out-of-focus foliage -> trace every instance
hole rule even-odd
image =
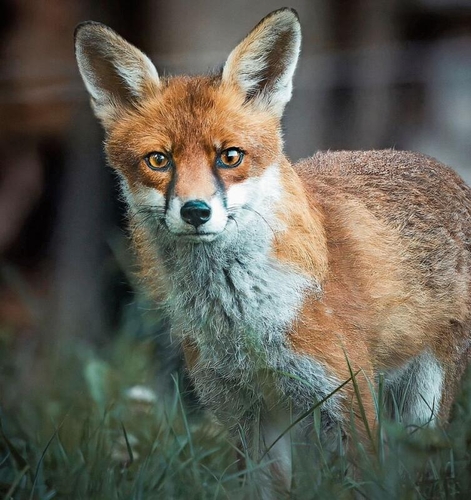
[[[116,339],[100,349],[78,342],[68,343],[68,347],[51,346],[31,365],[25,367],[6,330],[0,336],[4,367],[0,390],[7,406],[2,409],[2,436],[0,440],[0,491],[3,499],[150,499],[172,498],[176,499],[259,498],[260,470],[267,466],[248,461],[245,470],[237,470],[235,449],[217,423],[202,410],[191,406],[179,380],[174,377],[170,387],[155,382],[158,374],[154,340],[137,340],[123,331]],[[306,448],[304,443],[295,443],[294,490],[292,498],[358,498],[357,494],[368,499],[465,498],[470,494],[471,410],[471,377],[467,377],[455,411],[455,417],[448,428],[405,430],[400,423],[385,422],[379,413],[378,431],[383,437],[371,455],[358,442],[354,467],[342,456],[330,461],[320,447]],[[27,369],[33,379],[27,393],[19,396],[17,384]]]

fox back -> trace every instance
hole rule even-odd
[[[92,22],[80,24],[76,33],[76,57],[95,112],[105,128],[107,156],[120,177],[129,213],[129,228],[145,285],[155,299],[165,304],[172,323],[173,335],[181,342],[189,372],[201,399],[237,439],[241,431],[252,448],[269,450],[273,475],[288,489],[290,481],[291,445],[286,430],[293,417],[310,409],[315,402],[321,403],[322,439],[335,452],[335,432],[339,425],[348,444],[350,412],[359,413],[355,393],[359,391],[366,420],[357,421],[358,434],[365,436],[374,428],[376,415],[371,388],[384,373],[388,414],[414,424],[447,420],[456,389],[469,357],[471,325],[471,191],[451,169],[424,155],[390,150],[385,151],[320,153],[293,166],[284,155],[280,119],[290,96],[301,40],[300,25],[295,11],[283,8],[264,18],[230,55],[221,72],[206,76],[160,78],[150,59],[106,26]],[[308,418],[298,432],[307,437]],[[400,396],[404,402],[399,410],[396,402]]]

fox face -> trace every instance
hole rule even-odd
[[[156,217],[172,235],[186,239],[209,241],[227,230],[236,229],[236,224],[244,220],[243,212],[255,206],[260,195],[261,184],[268,183],[282,146],[278,120],[265,111],[250,112],[242,95],[216,78],[182,79],[177,78],[163,83],[158,94],[116,124],[110,132],[107,144],[107,153],[112,163],[122,175],[128,188],[128,198],[135,209],[151,206],[155,211]]]
[[[261,211],[270,210],[271,201],[277,199],[278,163],[283,147],[280,126],[281,114],[291,95],[291,83],[300,47],[300,29],[295,13],[287,8],[269,15],[232,52],[220,74],[200,77],[180,77],[161,79],[152,63],[145,55],[107,27],[96,23],[83,23],[76,31],[76,50],[80,71],[91,96],[93,108],[103,124],[107,135],[106,146],[108,158],[123,180],[123,188],[131,210],[151,214],[152,221],[163,227],[169,236],[180,241],[207,242],[240,229]]]

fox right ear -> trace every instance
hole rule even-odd
[[[296,11],[289,8],[284,8],[275,11],[266,16],[231,53],[223,69],[222,80],[236,86],[245,96],[246,101],[251,102],[280,117],[286,104],[291,99],[292,85],[292,80],[299,54],[301,41],[301,29]]]
[[[75,50],[78,67],[86,87],[91,97],[93,109],[96,115],[107,128],[123,108],[135,106],[140,100],[150,92],[154,92],[159,86],[159,78],[156,68],[147,56],[135,47],[126,41],[110,28],[102,24],[90,21],[79,24],[75,32]]]

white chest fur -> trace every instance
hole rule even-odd
[[[308,408],[338,387],[338,381],[328,375],[324,367],[314,359],[296,353],[290,348],[287,335],[305,300],[315,300],[312,293],[315,285],[305,276],[270,256],[269,248],[273,234],[268,226],[255,220],[250,224],[246,224],[244,231],[234,232],[226,239],[205,244],[174,245],[164,250],[166,267],[171,285],[167,303],[175,335],[186,339],[198,350],[199,358],[191,373],[202,400],[230,425],[239,423],[243,415],[254,412],[254,408],[293,404],[299,410]],[[338,401],[333,397],[326,406],[336,411]]]
[[[286,331],[296,316],[310,287],[308,279],[271,258],[263,247],[265,243],[255,230],[250,230],[244,236],[243,249],[237,245],[193,245],[183,251],[184,255],[180,255],[181,248],[175,249],[172,276],[172,289],[168,302],[175,328],[197,346],[203,363],[210,364],[222,374],[229,376],[238,372],[248,374],[267,366],[284,346]]]

